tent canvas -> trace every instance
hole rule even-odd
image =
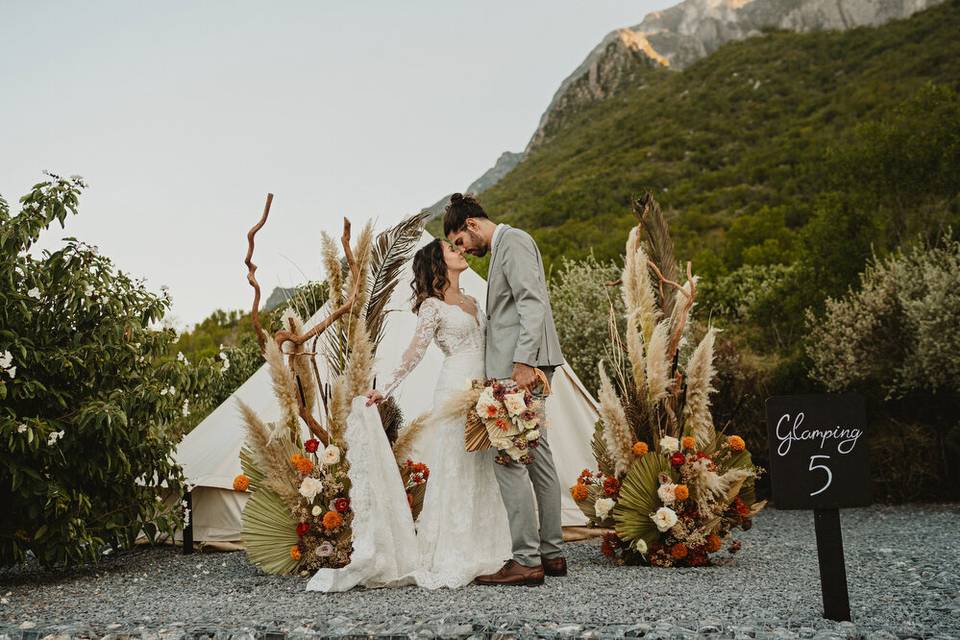
[[[244,427],[238,411],[237,400],[245,402],[266,421],[279,419],[279,408],[273,394],[267,365],[263,366],[187,435],[178,446],[174,459],[182,466],[187,483],[192,486],[192,520],[194,540],[206,542],[240,541],[242,510],[248,495],[232,490],[233,478],[241,472],[239,454],[244,438]],[[591,444],[594,425],[599,418],[596,403],[569,366],[565,365],[556,370],[553,381],[553,393],[547,401],[550,442],[562,488],[573,485],[582,469],[594,466]],[[379,346],[374,369],[378,386],[382,386],[399,363],[416,327],[417,317],[411,310],[409,302],[412,268],[408,262],[390,300],[383,338]],[[402,383],[395,395],[406,422],[431,409],[436,380],[443,358],[441,351],[432,343],[420,364]],[[461,275],[461,288],[478,300],[482,311],[485,303],[486,282],[471,269]],[[579,526],[585,524],[585,518],[566,490],[562,493],[562,521],[564,526]],[[321,310],[304,324],[308,328],[323,318],[325,311]],[[419,247],[434,239],[424,231]]]

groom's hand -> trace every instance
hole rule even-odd
[[[365,394],[367,399],[366,406],[371,406],[374,404],[378,404],[384,400],[383,396],[378,391],[374,390],[370,390]]]
[[[521,389],[532,391],[533,387],[538,379],[534,368],[524,363],[515,363],[511,377]]]

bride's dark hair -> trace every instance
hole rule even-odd
[[[437,238],[417,251],[413,259],[413,271],[414,275],[411,285],[413,292],[413,311],[417,314],[423,301],[430,297],[443,298],[443,293],[449,283],[447,275],[447,267],[443,253],[442,240]]]

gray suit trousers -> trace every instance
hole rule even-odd
[[[507,512],[512,539],[513,559],[524,566],[535,566],[541,564],[541,558],[551,559],[562,556],[561,489],[549,444],[550,425],[541,431],[538,447],[533,450],[534,460],[527,466],[511,460],[505,465],[495,464],[495,473]],[[545,403],[541,402],[541,424],[547,424],[545,418]],[[552,378],[552,370],[546,370],[547,378]],[[538,509],[534,510],[534,493]],[[490,454],[496,456],[498,452],[494,449]]]

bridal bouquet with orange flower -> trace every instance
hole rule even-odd
[[[512,379],[498,380],[472,381],[472,391],[477,394],[475,403],[468,414],[465,434],[466,450],[478,451],[492,446],[500,450],[495,462],[505,464],[511,460],[530,465],[533,459],[533,451],[539,444],[541,424],[540,400],[536,399],[529,390],[521,389]]]
[[[766,505],[756,500],[753,483],[762,470],[754,466],[744,440],[737,435],[725,436],[715,428],[710,405],[714,372],[713,355],[716,330],[709,327],[695,346],[688,345],[697,283],[688,262],[683,285],[666,224],[657,203],[648,194],[634,204],[641,222],[630,232],[620,286],[626,312],[626,330],[622,336],[611,317],[610,377],[602,361],[600,365],[600,417],[592,444],[599,471],[584,470],[570,492],[592,526],[612,529],[604,535],[600,552],[622,564],[647,563],[656,566],[704,566],[726,544],[730,553],[740,550],[740,542],[731,539],[732,530],[752,528],[752,518]]]

